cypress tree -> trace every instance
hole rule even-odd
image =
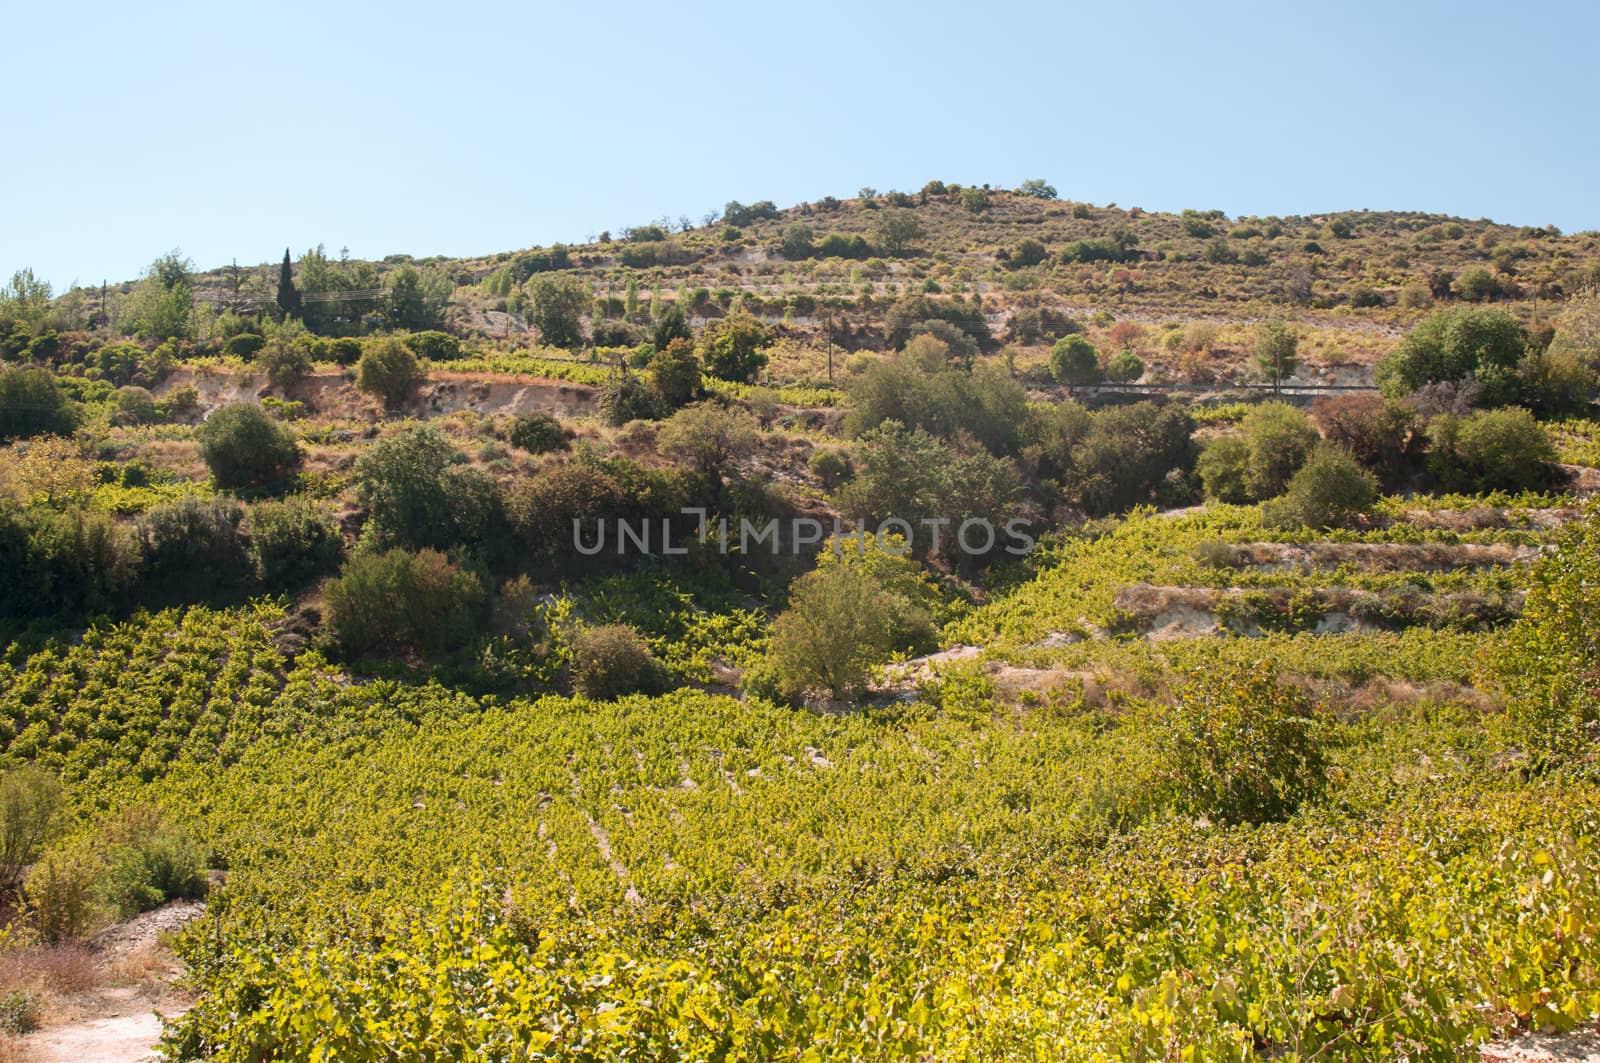
[[[290,251],[286,248],[281,268],[276,301],[281,311],[288,317],[299,317],[301,310],[301,296],[293,284]]]

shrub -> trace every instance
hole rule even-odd
[[[624,369],[620,369],[609,376],[599,395],[597,405],[600,419],[608,425],[619,426],[635,420],[655,419],[660,413],[656,393],[641,377]]]
[[[1249,448],[1249,486],[1252,497],[1259,500],[1273,497],[1283,492],[1291,478],[1304,462],[1320,438],[1305,413],[1289,405],[1275,402],[1259,404],[1242,420],[1241,427]]]
[[[541,454],[570,449],[570,443],[565,430],[558,419],[547,413],[533,413],[515,417],[506,435],[507,440],[514,446],[531,454]]]
[[[365,543],[377,549],[395,547],[444,549],[456,544],[480,540],[499,515],[493,483],[480,471],[467,467],[456,468],[458,453],[436,428],[425,424],[373,445],[356,463],[357,497],[368,513],[362,536]]]
[[[484,586],[475,574],[457,567],[438,551],[392,549],[384,552],[356,554],[325,588],[327,629],[344,653],[422,654],[426,657],[465,645],[475,634],[485,598]]]
[[[0,996],[0,1033],[15,1036],[25,1035],[39,1028],[42,1008],[38,999],[33,993],[23,990],[15,990]]]
[[[1425,318],[1402,341],[1398,347],[1379,362],[1375,377],[1384,394],[1397,399],[1433,383],[1474,378],[1486,388],[1480,399],[1486,405],[1499,405],[1514,398],[1514,387],[1507,387],[1526,351],[1527,341],[1523,328],[1515,318],[1501,311],[1459,307]]]
[[[266,344],[265,338],[257,333],[238,333],[230,338],[223,344],[223,350],[226,355],[239,358],[245,361],[251,360]]]
[[[613,624],[585,628],[574,639],[572,649],[571,678],[574,692],[595,700],[611,700],[632,693],[660,693],[667,685],[665,671],[636,630],[628,625]]]
[[[587,286],[578,277],[541,275],[529,282],[528,289],[531,300],[529,319],[538,330],[544,342],[551,346],[574,349],[583,344],[582,320],[590,309],[591,299]]]
[[[1352,395],[1319,398],[1312,407],[1311,416],[1327,441],[1343,448],[1388,484],[1397,484],[1413,466],[1420,438],[1420,429],[1415,412],[1408,405],[1371,395]]]
[[[301,462],[301,453],[290,431],[271,417],[257,403],[241,403],[225,407],[212,413],[197,432],[201,456],[209,468],[217,486],[230,489],[259,486],[280,481],[292,474]]]
[[[746,314],[734,314],[708,325],[701,339],[702,359],[707,373],[719,379],[737,382],[749,382],[766,366],[768,359],[763,350],[771,341],[768,329],[754,317]]]
[[[237,592],[249,583],[253,570],[241,526],[245,510],[232,499],[203,500],[190,496],[146,511],[137,522],[135,531],[142,561],[141,581],[143,593],[154,600],[190,601]]]
[[[1209,499],[1226,503],[1241,504],[1251,501],[1249,470],[1250,446],[1242,436],[1230,434],[1217,436],[1208,441],[1199,454],[1196,467],[1202,483],[1205,496]]]
[[[1060,339],[1053,345],[1050,356],[1050,367],[1052,375],[1059,383],[1069,386],[1083,386],[1097,383],[1101,377],[1098,352],[1094,345],[1083,336],[1074,334]]]
[[[702,389],[701,366],[692,344],[687,339],[675,338],[652,356],[649,365],[651,388],[663,408],[670,410],[686,405],[699,397]]]
[[[794,223],[783,228],[780,239],[780,248],[785,258],[791,261],[798,261],[810,257],[815,250],[813,244],[815,233],[811,227],[802,223]]]
[[[79,421],[79,411],[62,392],[53,373],[41,368],[12,368],[0,371],[0,442],[40,435],[71,436]]]
[[[1489,670],[1505,691],[1512,740],[1528,750],[1537,766],[1557,765],[1582,757],[1593,758],[1592,729],[1600,718],[1600,596],[1593,592],[1600,579],[1600,511],[1591,503],[1583,517],[1562,530],[1554,552],[1544,554],[1534,567],[1521,616],[1494,647]]]
[[[853,467],[848,455],[843,450],[836,448],[821,448],[812,453],[808,464],[811,474],[815,477],[825,490],[834,491],[852,475]]]
[[[1321,529],[1340,526],[1371,507],[1378,494],[1378,485],[1375,477],[1345,451],[1335,446],[1324,444],[1316,449],[1290,481],[1279,513],[1275,514],[1277,521]]]
[[[447,361],[459,357],[461,350],[460,340],[455,337],[436,330],[428,330],[409,334],[404,337],[404,343],[415,353],[418,358],[433,361]]]
[[[1322,730],[1305,695],[1278,682],[1269,664],[1202,674],[1180,692],[1168,724],[1172,744],[1170,777],[1186,810],[1225,823],[1257,823],[1284,819],[1325,788],[1327,767]]]
[[[778,689],[786,699],[794,699],[813,689],[836,699],[849,696],[863,689],[869,670],[891,654],[897,600],[858,566],[834,565],[805,574],[791,586],[789,607],[774,620],[769,656],[776,674]]]
[[[357,363],[356,385],[360,390],[376,396],[388,407],[396,407],[405,401],[420,383],[423,378],[417,359],[404,342],[389,336],[369,343]]]
[[[62,795],[61,786],[55,778],[36,766],[28,765],[13,769],[0,777],[0,898],[10,895],[20,885],[25,869],[36,857],[48,839],[60,810]]]
[[[271,384],[279,388],[287,388],[309,376],[312,371],[311,359],[305,347],[300,344],[280,340],[276,340],[267,346],[258,359]]]
[[[156,908],[172,899],[204,897],[208,884],[204,850],[164,820],[160,812],[145,805],[127,810],[101,833],[105,848],[103,880],[104,898],[122,919]]]
[[[598,519],[616,515],[624,505],[623,490],[614,477],[602,469],[589,464],[563,463],[546,467],[513,487],[507,500],[508,519],[526,547],[541,558],[565,558],[574,552],[574,522],[590,527]]]
[[[1192,470],[1196,457],[1193,439],[1194,422],[1187,412],[1176,405],[1142,402],[1124,406],[1111,407],[1093,414],[1080,441],[1070,449],[1069,468],[1062,474],[1065,487],[1090,514],[1103,515],[1152,502],[1175,477],[1183,478]]]
[[[720,482],[728,466],[754,449],[760,440],[759,428],[753,416],[742,409],[727,407],[708,401],[683,408],[673,415],[662,427],[658,435],[658,446],[664,452],[689,463],[697,470]]]
[[[316,504],[299,495],[284,500],[264,502],[250,508],[248,515],[249,551],[257,583],[264,589],[273,592],[294,590],[324,576],[337,567],[343,552],[343,539],[337,526]]]
[[[115,397],[115,407],[112,416],[113,423],[120,425],[140,425],[153,423],[161,419],[161,412],[152,394],[146,388],[129,385],[118,388]]]
[[[1429,469],[1448,486],[1457,488],[1470,487],[1480,491],[1536,489],[1550,486],[1558,480],[1557,454],[1549,435],[1528,411],[1518,408],[1478,411],[1461,418],[1446,413],[1429,424],[1430,450]]]
[[[1117,383],[1130,383],[1138,380],[1145,372],[1145,364],[1131,349],[1124,349],[1106,362],[1105,373],[1107,379]]]
[[[97,898],[100,888],[101,864],[86,847],[78,846],[46,852],[29,871],[23,891],[25,909],[40,937],[48,943],[58,943],[83,937],[90,929],[97,915]]]

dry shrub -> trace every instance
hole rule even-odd
[[[30,990],[44,994],[59,995],[81,992],[98,984],[99,977],[93,953],[80,944],[56,944],[15,950],[7,954],[0,972],[0,993],[21,990]]]

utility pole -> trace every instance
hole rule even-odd
[[[832,384],[834,379],[833,336],[833,323],[831,313],[824,317],[827,339],[827,367],[829,384]]]

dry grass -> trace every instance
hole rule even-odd
[[[91,950],[74,943],[14,950],[6,955],[4,964],[0,971],[0,991],[26,990],[48,997],[85,991],[99,983],[100,973]]]

